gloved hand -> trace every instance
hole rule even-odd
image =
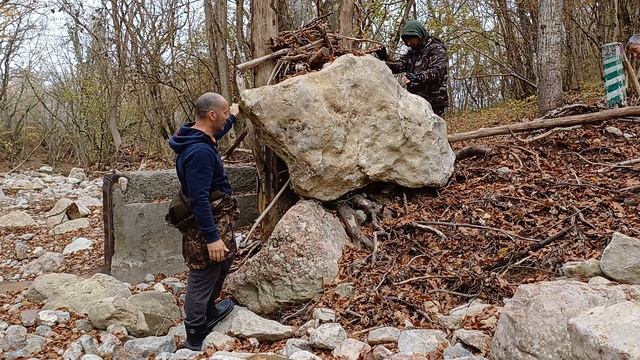
[[[421,77],[418,75],[414,73],[407,73],[406,72],[405,77],[409,82],[410,83],[414,84],[419,82],[421,81]]]
[[[378,58],[379,59],[383,61],[387,60],[388,56],[387,50],[385,46],[382,46],[382,47],[375,51],[375,53]]]

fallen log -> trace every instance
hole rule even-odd
[[[339,218],[343,224],[348,235],[353,243],[357,245],[365,248],[373,252],[374,246],[372,241],[365,236],[362,232],[360,227],[357,222],[354,210],[347,203],[343,203],[338,206],[337,210]]]
[[[489,155],[492,151],[492,149],[488,147],[481,145],[476,145],[467,147],[461,150],[456,153],[456,161],[460,161],[467,158],[474,157],[480,157]]]
[[[603,121],[619,118],[640,116],[640,106],[622,108],[602,111],[594,113],[585,114],[549,119],[539,119],[528,122],[499,126],[491,128],[482,128],[477,130],[461,133],[449,135],[447,140],[452,143],[468,140],[499,135],[504,135],[514,133],[547,128],[563,127]]]

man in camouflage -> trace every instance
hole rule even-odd
[[[410,49],[399,61],[385,61],[394,74],[404,72],[407,90],[426,99],[431,105],[435,113],[442,117],[448,105],[448,95],[447,91],[448,79],[448,58],[446,46],[438,39],[428,34],[424,26],[418,20],[411,20],[404,27],[401,34],[401,38]],[[387,60],[387,49],[383,48],[375,53],[382,61]]]
[[[236,246],[233,236],[233,221],[237,219],[239,213],[236,200],[232,198],[232,189],[224,169],[223,163],[216,142],[231,129],[239,112],[237,104],[230,107],[226,99],[217,93],[205,93],[198,98],[195,104],[197,121],[183,125],[169,141],[170,146],[176,153],[176,170],[181,186],[181,197],[191,210],[192,215],[174,225],[182,232],[182,253],[189,271],[187,289],[184,304],[187,339],[185,346],[193,351],[201,351],[203,340],[215,325],[232,311],[234,304],[229,298],[214,304],[221,292],[223,283],[229,271],[236,252]]]

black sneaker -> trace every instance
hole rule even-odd
[[[224,299],[217,304],[211,314],[207,314],[207,328],[209,332],[222,320],[228,315],[230,314],[234,307],[234,302],[230,299]]]

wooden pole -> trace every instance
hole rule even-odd
[[[506,125],[490,128],[482,128],[477,130],[461,133],[449,135],[448,139],[450,143],[453,143],[467,140],[506,134],[529,131],[538,129],[570,126],[603,121],[633,116],[640,116],[640,106],[635,106],[602,111],[594,113],[584,114],[564,117],[551,119],[539,119],[528,122]]]

